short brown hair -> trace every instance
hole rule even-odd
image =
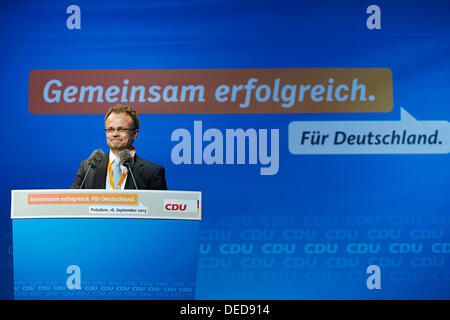
[[[111,107],[107,113],[105,117],[105,122],[111,113],[124,113],[130,116],[133,122],[133,129],[139,129],[139,119],[137,114],[135,110],[132,108],[128,106],[122,105],[116,105],[112,107]]]

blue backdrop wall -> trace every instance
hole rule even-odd
[[[69,188],[81,161],[98,148],[107,151],[102,115],[39,115],[29,113],[29,72],[38,69],[223,69],[304,68],[388,68],[392,71],[393,109],[387,113],[233,114],[142,114],[140,134],[135,144],[140,155],[165,167],[168,187],[173,190],[198,190],[203,192],[203,220],[201,224],[197,289],[198,299],[298,299],[359,298],[363,299],[394,298],[450,298],[450,170],[448,154],[401,154],[293,155],[288,148],[288,125],[294,121],[400,121],[401,106],[419,121],[448,121],[450,117],[450,2],[444,1],[244,1],[108,1],[3,1],[0,13],[0,31],[3,48],[0,58],[2,110],[1,136],[6,145],[1,158],[0,201],[0,298],[13,298],[12,249],[10,198],[12,189],[48,189]],[[172,162],[172,132],[178,128],[193,130],[194,121],[201,121],[204,129],[217,128],[223,132],[228,128],[279,129],[279,169],[276,175],[260,175],[260,165],[178,165]],[[66,27],[67,7],[75,3],[81,8],[81,30],[70,30]],[[381,9],[381,30],[368,30],[366,9],[374,3]],[[368,265],[378,265],[381,270],[381,289],[370,290],[366,285]]]

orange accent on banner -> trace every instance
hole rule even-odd
[[[137,194],[113,194],[115,193],[107,194],[78,193],[80,194],[28,194],[28,204],[32,205],[33,204],[119,204],[137,204]]]
[[[390,112],[393,107],[392,71],[386,68],[279,68],[277,69],[182,69],[130,70],[34,70],[30,72],[29,91],[29,111],[33,114],[105,114],[112,105],[119,104],[131,105],[139,114],[240,114],[337,113]]]

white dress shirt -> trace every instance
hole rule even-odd
[[[109,165],[108,168],[106,178],[106,189],[108,190],[112,190],[110,182]],[[118,159],[118,158],[115,154],[110,151],[109,156],[109,160],[111,164],[114,160],[114,159]],[[124,180],[120,188],[120,190],[124,190],[126,183],[128,175],[127,175]],[[121,162],[121,165],[120,165],[122,173],[123,173],[126,168]]]

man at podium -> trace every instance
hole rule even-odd
[[[110,149],[109,154],[105,156],[101,150],[97,150],[87,159],[82,161],[71,188],[74,189],[114,189],[119,190],[128,189],[151,190],[167,190],[164,167],[146,160],[137,155],[133,143],[137,138],[139,131],[139,119],[135,110],[130,107],[122,105],[117,105],[110,108],[105,117],[105,123],[106,141]]]

